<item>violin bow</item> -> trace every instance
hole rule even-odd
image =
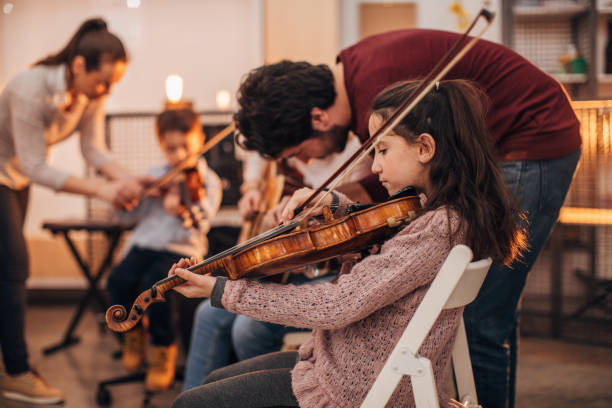
[[[186,168],[190,166],[190,162],[194,157],[198,157],[204,154],[219,143],[223,139],[234,132],[235,128],[235,123],[232,123],[219,132],[202,146],[197,152],[184,159],[178,164],[148,187],[141,193],[140,200],[149,195],[156,189],[168,183],[182,171]]]
[[[495,16],[493,12],[483,8],[460,38],[420,83],[413,93],[396,109],[374,134],[370,136],[352,156],[322,184],[315,190],[299,208],[303,209],[320,193],[329,185],[328,189],[316,200],[315,204],[306,211],[300,214],[296,219],[301,221],[309,216],[314,210],[320,206],[324,198],[333,191],[336,187],[352,170],[359,162],[371,152],[384,136],[390,133],[401,121],[426,95],[457,63],[476,43],[490,26]],[[485,19],[485,25],[475,37],[467,37],[481,18]]]

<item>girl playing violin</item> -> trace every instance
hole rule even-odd
[[[210,297],[214,305],[261,320],[313,329],[313,336],[296,352],[273,353],[248,360],[214,371],[201,386],[183,393],[173,403],[173,408],[216,407],[329,407],[355,407],[360,405],[452,247],[458,244],[471,246],[476,259],[490,256],[506,264],[517,257],[523,248],[524,236],[518,225],[514,204],[497,169],[484,122],[483,95],[466,80],[441,81],[376,147],[372,169],[390,194],[412,185],[422,194],[423,208],[419,216],[382,245],[379,253],[367,256],[352,267],[346,264],[337,282],[302,286],[280,285],[241,279],[236,281],[194,274],[184,269],[194,262],[183,259],[169,271],[188,281],[175,289],[187,297]],[[444,375],[462,308],[443,311],[418,353],[432,360],[437,385],[445,384]],[[372,135],[383,122],[416,88],[416,82],[403,82],[386,89],[375,99],[369,121],[369,130]],[[387,406],[404,407],[413,405],[414,401],[408,379],[403,379]],[[303,188],[297,191],[280,212],[282,220],[291,220],[295,209],[306,200],[311,191]],[[335,213],[340,215],[349,202],[345,196],[338,195],[339,206]],[[327,206],[334,200],[327,197]],[[443,394],[439,401],[448,400]]]
[[[186,226],[183,217],[187,204],[182,202],[177,183],[172,184],[158,197],[146,197],[133,211],[120,213],[119,219],[138,222],[129,242],[126,257],[112,270],[106,285],[113,303],[129,306],[142,286],[149,286],[164,277],[171,265],[183,256],[203,256],[207,250],[206,234],[210,226],[209,222],[219,208],[221,199],[221,183],[217,175],[208,168],[204,159],[195,155],[203,144],[205,138],[197,114],[190,108],[164,110],[156,117],[156,130],[160,146],[168,163],[149,169],[149,175],[158,178],[183,161],[191,157],[193,166],[198,177],[189,176],[185,184],[199,181],[199,185],[186,186],[187,189],[205,189],[205,194],[193,194],[200,199],[192,203],[195,211],[203,215],[197,223],[199,228]],[[157,391],[167,389],[174,379],[177,350],[169,305],[165,303],[157,303],[149,309],[149,332],[151,345],[149,349],[148,368],[145,385],[148,390]],[[140,326],[125,334],[122,358],[123,364],[128,371],[136,371],[143,365],[146,355],[144,328]]]

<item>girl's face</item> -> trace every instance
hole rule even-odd
[[[378,144],[375,149],[375,155],[371,170],[378,175],[379,179],[390,195],[395,193],[407,186],[412,186],[426,194],[430,189],[429,164],[435,153],[435,142],[429,134],[421,134],[413,144],[393,132],[389,132]],[[383,122],[379,114],[371,114],[369,121],[369,133],[373,135]]]

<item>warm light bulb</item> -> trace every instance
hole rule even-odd
[[[231,101],[231,95],[229,91],[225,90],[219,90],[216,94],[216,102],[218,109],[222,110],[226,110],[230,107]]]
[[[173,74],[167,77],[165,83],[166,95],[168,100],[173,103],[180,101],[183,91],[183,80],[179,75]]]
[[[4,14],[8,15],[9,14],[11,13],[14,7],[14,4],[10,2],[8,2],[4,4],[2,9]]]

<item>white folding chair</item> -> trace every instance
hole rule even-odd
[[[483,282],[491,263],[490,258],[470,263],[473,256],[471,249],[464,245],[458,245],[452,249],[437,275],[377,378],[360,408],[383,408],[404,375],[409,375],[411,379],[416,408],[430,407],[440,408],[436,384],[430,360],[419,355],[418,351],[442,310],[465,306],[474,300]],[[463,319],[461,319],[452,353],[452,361],[460,402],[470,408],[479,407],[475,387]]]

